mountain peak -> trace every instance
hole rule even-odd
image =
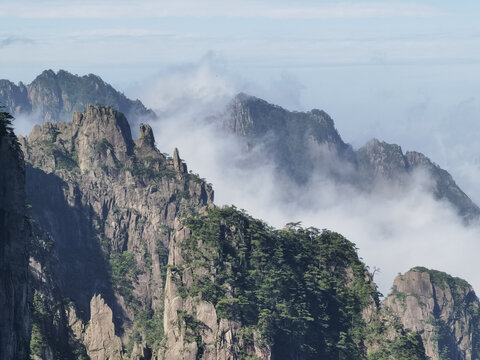
[[[62,121],[69,122],[75,111],[84,111],[88,105],[100,103],[110,106],[119,110],[129,117],[151,119],[155,119],[156,115],[152,110],[148,109],[138,100],[134,101],[129,99],[123,94],[117,91],[98,76],[91,74],[83,76],[74,75],[65,70],[60,70],[56,73],[52,70],[45,70],[33,80],[31,84],[27,85],[24,92],[26,86],[0,82],[0,102],[6,105],[9,112],[16,115],[25,115],[35,112],[39,112],[45,121]]]
[[[404,274],[396,277],[391,293],[386,299],[383,306],[391,311],[399,317],[404,327],[420,334],[424,344],[426,353],[432,360],[447,359],[473,359],[479,355],[480,345],[476,336],[472,337],[469,329],[478,329],[480,322],[478,311],[480,303],[472,288],[465,280],[453,277],[443,272],[422,267],[415,267]]]
[[[150,125],[141,123],[139,127],[139,137],[138,142],[139,146],[147,146],[151,148],[155,148],[155,140],[154,136],[153,131]]]

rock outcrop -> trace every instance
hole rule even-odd
[[[417,267],[396,278],[391,293],[384,301],[383,307],[391,311],[398,316],[404,327],[420,334],[422,338],[427,356],[434,360],[445,359],[472,360],[480,357],[480,319],[479,315],[480,303],[473,290],[469,284],[463,280],[448,275],[443,272]]]
[[[89,356],[91,360],[107,360],[122,359],[122,346],[121,339],[115,335],[115,326],[113,322],[113,313],[109,306],[104,301],[101,295],[95,295],[92,299],[90,305],[90,319],[88,328],[85,334],[85,343]]]
[[[377,299],[376,287],[348,241],[337,234],[293,228],[276,232],[234,208],[211,209],[201,216],[185,222],[177,222],[171,242],[165,292],[164,330],[166,339],[164,357],[168,359],[233,359],[237,358],[278,359],[338,358],[342,356],[364,356],[363,338],[355,335],[366,331],[371,315],[370,310],[376,311]],[[343,253],[340,257],[326,255],[337,250]],[[360,293],[364,294],[361,299],[355,296]],[[337,346],[341,342],[345,345]]]
[[[446,200],[456,207],[460,216],[461,216],[467,221],[475,219],[480,215],[480,209],[457,185],[450,174],[433,162],[427,157],[420,153],[412,151],[408,151],[404,154],[400,146],[394,144],[390,144],[374,139],[361,148],[356,152],[358,165],[359,176],[363,183],[371,184],[375,182],[393,183],[400,185],[407,185],[412,178],[408,177],[416,171],[422,171],[430,178],[429,185],[429,189],[435,198]]]
[[[31,214],[42,231],[48,232],[54,245],[51,255],[58,259],[55,270],[56,296],[71,299],[81,324],[93,321],[91,301],[101,296],[104,306],[95,306],[107,314],[106,307],[112,311],[115,334],[127,349],[124,355],[145,345],[145,351],[161,344],[153,342],[146,323],[149,317],[160,318],[163,304],[166,265],[171,232],[176,218],[184,214],[196,214],[202,207],[213,206],[213,192],[210,186],[196,176],[186,172],[186,167],[175,150],[175,159],[166,157],[156,149],[152,131],[148,125],[141,125],[139,140],[133,141],[128,122],[122,113],[105,106],[89,106],[83,113],[75,113],[71,122],[46,123],[35,127],[28,138],[20,138],[27,165],[27,199],[32,206]],[[87,329],[87,335],[72,330],[70,339],[80,339],[91,356],[116,358],[112,353],[101,353],[92,338],[104,339],[111,338],[111,327],[97,325],[94,336]],[[58,308],[58,313],[67,313],[67,321],[70,308]],[[54,297],[44,291],[42,298]],[[112,349],[118,349],[116,339]]]

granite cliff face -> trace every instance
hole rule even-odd
[[[210,209],[202,216],[177,223],[170,247],[166,286],[164,324],[166,340],[166,358],[199,359],[312,359],[365,358],[366,352],[363,334],[377,309],[378,300],[376,289],[366,268],[358,259],[353,244],[338,234],[314,229],[303,229],[292,226],[283,230],[274,230],[234,208]]]
[[[28,257],[27,246],[31,237],[31,228],[27,217],[25,195],[25,168],[22,155],[15,136],[9,128],[8,121],[8,114],[0,111],[0,320],[0,359],[22,359],[27,357],[30,321],[28,310]]]
[[[334,122],[324,111],[314,110],[307,112],[291,112],[260,99],[240,93],[231,103],[226,113],[216,119],[226,131],[234,133],[245,140],[249,149],[254,146],[261,147],[264,156],[273,160],[279,172],[284,173],[300,185],[313,181],[315,174],[320,174],[333,180],[338,183],[347,183],[363,191],[372,191],[378,183],[398,185],[407,185],[412,181],[409,175],[418,170],[423,171],[431,178],[430,192],[437,198],[449,201],[467,221],[476,218],[480,215],[480,210],[456,184],[450,174],[419,152],[408,152],[404,154],[400,146],[375,140],[371,141],[356,151],[342,140],[334,126]]]
[[[48,232],[54,245],[54,257],[58,260],[55,270],[56,293],[62,298],[67,298],[74,304],[75,316],[70,313],[70,322],[82,324],[77,331],[88,322],[95,325],[76,335],[77,339],[86,346],[87,353],[97,358],[116,358],[125,351],[117,344],[133,346],[133,338],[138,339],[137,349],[142,343],[147,347],[160,345],[145,341],[145,324],[138,319],[144,316],[161,318],[162,314],[164,281],[170,235],[177,215],[195,213],[204,206],[212,206],[213,194],[211,187],[195,175],[188,173],[176,150],[173,158],[168,158],[155,148],[153,134],[149,125],[141,125],[138,141],[132,139],[128,122],[122,114],[110,108],[101,106],[89,106],[84,113],[75,113],[71,123],[46,123],[42,126],[36,126],[29,137],[20,139],[27,164],[27,198],[32,207],[32,216],[43,231]],[[112,339],[109,352],[98,352],[98,339]],[[40,297],[48,299],[48,291]]]
[[[51,70],[47,70],[40,74],[29,86],[22,83],[17,85],[7,80],[0,80],[0,104],[4,105],[12,115],[38,114],[43,119],[50,122],[63,121],[70,121],[73,113],[77,111],[84,111],[89,104],[103,104],[118,109],[132,119],[151,120],[155,118],[155,114],[144,106],[139,100],[132,101],[117,91],[111,86],[95,75],[79,76],[71,74],[67,71],[61,70],[56,73]]]
[[[480,318],[479,313],[480,303],[471,286],[465,281],[438,271],[417,267],[396,278],[390,295],[385,300],[382,306],[398,316],[405,328],[415,331],[421,335],[427,356],[434,360],[444,359],[457,360],[470,360],[477,359],[480,355]]]

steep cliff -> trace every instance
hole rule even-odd
[[[139,100],[132,101],[105,82],[99,77],[92,74],[81,76],[74,75],[62,69],[56,73],[51,70],[46,70],[41,74],[30,84],[26,86],[21,82],[17,85],[7,80],[0,80],[0,103],[5,105],[8,111],[15,115],[34,113],[39,113],[44,120],[52,122],[61,121],[70,121],[73,113],[77,111],[84,111],[89,104],[102,104],[114,107],[133,119],[146,120],[155,118],[155,114],[144,106]]]
[[[339,162],[354,163],[354,154],[350,145],[344,143],[334,126],[333,120],[324,112],[316,109],[309,112],[290,112],[278,106],[272,105],[261,99],[241,93],[236,96],[230,105],[226,115],[221,118],[223,128],[246,139],[249,146],[262,146],[265,155],[272,158],[280,171],[285,173],[299,183],[303,184],[309,180],[313,169],[324,171],[341,178],[348,169],[337,166]]]
[[[418,267],[396,277],[391,294],[384,300],[383,307],[391,311],[398,316],[404,327],[420,334],[424,343],[426,354],[433,360],[443,359],[456,360],[470,360],[477,359],[480,355],[480,318],[479,313],[480,303],[473,290],[467,282],[439,271]]]
[[[139,139],[134,141],[131,136],[129,124],[123,114],[105,106],[89,106],[84,113],[75,113],[70,123],[46,123],[42,126],[36,126],[29,137],[20,139],[27,164],[27,199],[32,206],[31,213],[38,226],[50,235],[53,245],[53,255],[58,261],[53,271],[55,291],[44,291],[39,296],[53,302],[52,296],[70,300],[74,307],[56,307],[59,313],[68,313],[68,321],[78,324],[75,338],[86,346],[87,352],[94,358],[115,358],[98,351],[98,339],[111,338],[112,353],[121,344],[118,354],[131,354],[134,344],[149,347],[158,346],[163,336],[154,336],[153,332],[160,331],[165,273],[170,235],[176,217],[182,214],[193,214],[203,207],[212,205],[213,193],[210,186],[195,175],[188,173],[176,149],[173,158],[168,158],[156,149],[152,131],[148,125],[141,125]],[[151,319],[158,319],[160,325],[152,323]],[[112,325],[116,339],[112,338]],[[87,323],[91,325],[82,330]]]
[[[30,321],[28,303],[28,256],[27,247],[31,237],[31,231],[30,224],[27,218],[25,194],[25,168],[21,151],[16,138],[11,128],[11,116],[7,113],[0,110],[0,325],[0,359],[26,359],[28,352],[28,345]]]
[[[166,358],[185,359],[245,359],[253,357],[263,359],[361,359],[365,357],[364,333],[372,313],[376,313],[377,294],[376,289],[364,265],[359,261],[353,244],[337,233],[300,228],[293,224],[283,230],[276,230],[234,208],[211,209],[205,216],[187,219],[182,224],[178,224],[171,243],[167,276],[164,325],[166,338]]]
[[[156,149],[152,129],[147,125],[140,125],[138,141],[132,139],[128,123],[123,114],[105,106],[89,106],[84,113],[75,113],[71,122],[46,123],[35,127],[29,137],[20,139],[27,164],[27,196],[38,232],[34,238],[30,263],[33,294],[31,352],[35,359],[216,359],[265,359],[366,358],[369,347],[386,348],[377,340],[366,340],[365,333],[379,333],[371,330],[378,304],[376,288],[364,264],[359,261],[354,245],[340,235],[332,232],[301,228],[293,223],[283,230],[276,230],[234,208],[215,209],[213,205],[213,190],[203,180],[188,172],[176,148],[171,159]],[[415,354],[423,350],[414,343]]]

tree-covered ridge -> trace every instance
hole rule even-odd
[[[453,290],[460,289],[471,288],[471,286],[468,282],[463,279],[456,277],[454,277],[444,272],[432,269],[429,269],[421,266],[417,266],[410,270],[421,272],[428,273],[433,284],[443,289],[447,284]]]
[[[358,258],[355,245],[336,232],[311,228],[303,228],[294,223],[281,230],[276,230],[240,211],[233,207],[209,210],[207,217],[186,219],[185,224],[193,233],[182,244],[185,267],[215,269],[214,281],[209,275],[196,275],[190,288],[180,287],[181,296],[199,296],[215,305],[218,317],[239,320],[244,327],[260,332],[264,342],[272,347],[272,356],[282,358],[320,359],[362,359],[366,353],[364,342],[367,327],[361,312],[369,306],[375,307],[378,301],[377,290],[365,266]]]
[[[367,360],[427,360],[428,358],[425,354],[425,352],[421,336],[416,332],[404,329],[404,328],[398,316],[388,309],[383,309],[374,315],[371,321],[368,325],[368,329],[365,341],[369,350],[367,356]]]
[[[9,112],[5,111],[3,106],[0,106],[0,145],[3,137],[7,137],[10,141],[16,153],[20,153],[20,148],[17,137],[14,132],[13,126],[13,122],[14,118]]]

